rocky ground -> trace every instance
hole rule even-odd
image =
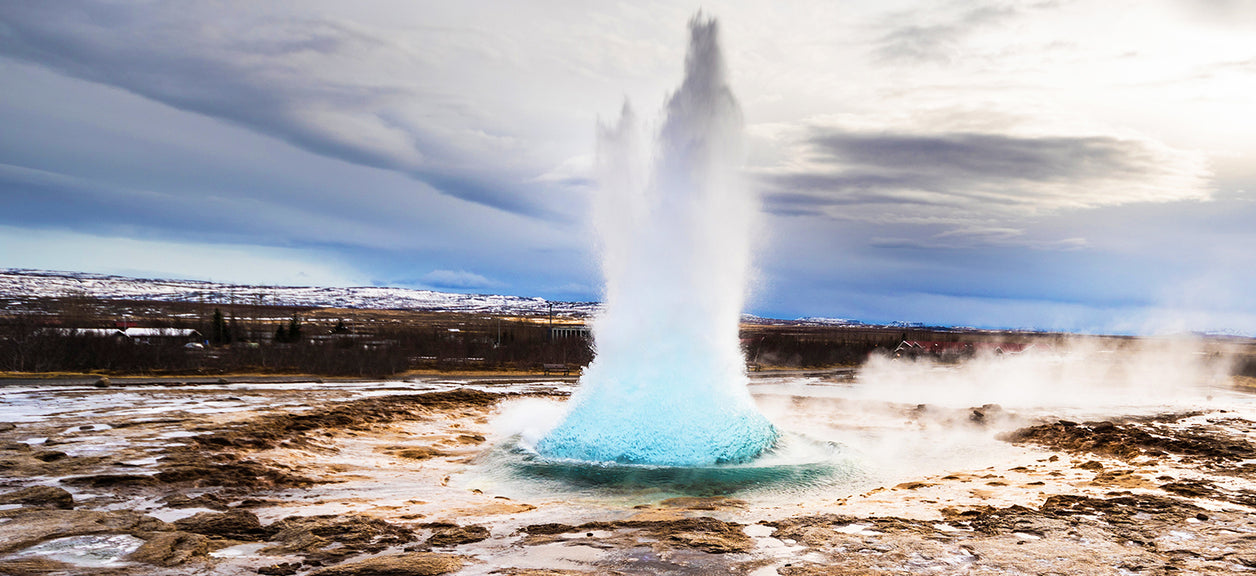
[[[1256,423],[1249,412],[1223,408],[1077,421],[1011,414],[994,405],[949,411],[925,406],[894,407],[893,419],[926,435],[941,425],[986,434],[1010,450],[990,466],[922,471],[911,478],[813,490],[797,497],[736,494],[690,496],[643,490],[621,495],[520,489],[501,477],[475,472],[496,439],[492,423],[503,405],[531,398],[562,398],[563,385],[386,384],[346,386],[259,385],[6,388],[0,391],[0,446],[0,574],[173,574],[356,575],[499,574],[513,575],[668,574],[820,575],[825,574],[1204,574],[1256,570]]]

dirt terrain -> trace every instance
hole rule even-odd
[[[992,405],[953,410],[912,405],[893,415],[907,427],[961,426],[972,433],[996,435],[1011,455],[988,467],[922,471],[909,479],[836,486],[769,498],[737,493],[686,495],[656,489],[624,493],[521,489],[482,464],[501,438],[494,425],[505,405],[529,400],[557,402],[570,390],[565,383],[421,382],[340,385],[292,384],[7,388],[3,392],[0,432],[0,574],[174,574],[355,575],[497,574],[519,575],[658,574],[820,575],[825,574],[1202,574],[1256,570],[1256,425],[1249,412],[1213,409],[1077,421],[1019,416]]]

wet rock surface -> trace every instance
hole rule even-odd
[[[452,391],[415,395],[399,395],[378,397],[295,414],[285,413],[264,416],[221,431],[194,437],[194,442],[201,447],[210,448],[228,447],[236,449],[261,450],[279,447],[302,448],[320,448],[317,438],[338,430],[361,431],[374,426],[405,419],[420,419],[434,411],[447,410],[455,408],[488,408],[501,399],[500,395],[469,389],[457,389]]]
[[[44,558],[19,558],[21,559],[0,560],[0,574],[11,576],[30,576],[50,574],[59,574],[72,573],[75,567],[69,564]],[[99,573],[108,573],[106,570]]]
[[[817,490],[768,502],[755,494],[689,495],[660,490],[606,500],[578,493],[496,494],[501,479],[477,483],[473,470],[497,440],[489,423],[505,395],[463,388],[431,393],[317,390],[251,390],[113,386],[66,393],[66,402],[83,404],[82,417],[61,406],[52,417],[0,429],[0,574],[195,574],[334,575],[496,574],[534,576],[681,574],[778,575],[851,574],[1227,574],[1256,568],[1256,427],[1249,416],[1221,410],[1075,421],[1057,418],[1035,421],[994,404],[952,409],[914,404],[892,406],[892,418],[925,431],[943,429],[1000,437],[1013,456],[976,467],[893,477],[878,485]],[[81,559],[33,553],[66,539],[119,536],[136,543],[106,564],[87,566]],[[866,409],[856,402],[819,399],[814,406],[851,412]],[[111,410],[98,409],[90,399],[107,394],[128,395]],[[143,408],[159,401],[173,407],[159,411]]]
[[[744,531],[744,525],[703,516],[703,517],[651,520],[632,519],[608,522],[591,522],[574,526],[565,524],[551,523],[525,526],[520,530],[531,536],[533,542],[544,542],[553,540],[539,537],[572,534],[590,534],[600,531],[627,531],[636,533],[653,540],[656,546],[663,548],[689,548],[715,554],[751,551],[755,543]]]
[[[127,559],[157,566],[168,567],[179,566],[191,562],[203,562],[208,561],[209,539],[203,535],[193,533],[177,531],[173,532],[159,532],[148,535],[146,542],[130,555]]]
[[[1016,443],[1030,443],[1072,452],[1083,452],[1116,457],[1127,460],[1140,456],[1160,456],[1173,455],[1197,461],[1216,463],[1238,462],[1256,457],[1256,445],[1231,433],[1235,430],[1250,429],[1250,422],[1230,420],[1221,425],[1215,423],[1195,424],[1185,428],[1174,425],[1199,413],[1165,415],[1147,418],[1135,418],[1078,423],[1065,420],[1023,428],[1004,435],[1003,439]]]
[[[48,508],[71,509],[75,506],[72,494],[63,489],[49,486],[33,486],[0,495],[0,505],[11,504],[40,508]]]
[[[171,531],[174,527],[156,518],[128,510],[112,511],[43,509],[21,508],[16,510],[0,511],[0,553],[17,551],[55,538],[97,534],[128,534],[142,538],[152,532]]]
[[[271,524],[268,528],[272,535],[269,539],[277,544],[264,550],[270,553],[297,555],[303,557],[305,562],[315,565],[330,563],[365,553],[378,553],[389,548],[414,541],[415,535],[413,530],[378,519],[359,515],[339,516],[289,517]]]
[[[421,526],[432,529],[433,533],[424,543],[429,546],[440,547],[450,547],[482,541],[490,537],[490,531],[484,526],[460,526],[444,523],[426,524]]]
[[[463,567],[463,562],[459,557],[450,555],[426,553],[413,553],[404,555],[376,557],[357,562],[346,563],[336,566],[322,569],[312,573],[315,576],[433,576],[455,572]]]
[[[177,529],[188,532],[221,539],[252,541],[260,541],[274,533],[276,527],[263,527],[255,514],[245,510],[231,510],[226,512],[201,512],[190,517],[181,519],[173,522]]]

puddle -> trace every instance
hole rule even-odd
[[[586,569],[592,564],[604,558],[607,554],[605,550],[577,544],[554,543],[527,547],[520,553],[513,555],[510,559],[511,567],[527,569],[574,570]]]
[[[135,551],[144,543],[143,539],[124,534],[92,535],[67,537],[47,541],[23,550],[14,556],[21,557],[41,557],[82,567],[111,567],[129,564],[123,559]]]
[[[145,513],[165,522],[172,523],[181,519],[190,517],[198,513],[204,512],[209,513],[216,513],[221,511],[206,508],[178,508],[174,509],[159,509],[148,511]]]
[[[852,535],[859,535],[868,536],[881,535],[884,533],[870,529],[872,524],[850,524],[843,526],[834,528],[835,532]]]
[[[253,543],[238,545],[220,549],[209,554],[212,558],[238,558],[258,556],[258,552],[269,545],[268,543]]]

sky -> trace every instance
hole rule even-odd
[[[774,317],[824,316],[865,321],[1113,333],[1204,331],[1256,335],[1256,27],[1256,3],[1245,0],[650,2],[310,1],[286,2],[65,1],[0,3],[0,266],[285,285],[381,285],[578,300],[598,300],[602,287],[596,236],[589,223],[596,129],[628,103],[652,119],[681,81],[688,22],[698,11],[718,19],[732,86],[746,120],[745,178],[760,195],[763,213],[747,312]]]

